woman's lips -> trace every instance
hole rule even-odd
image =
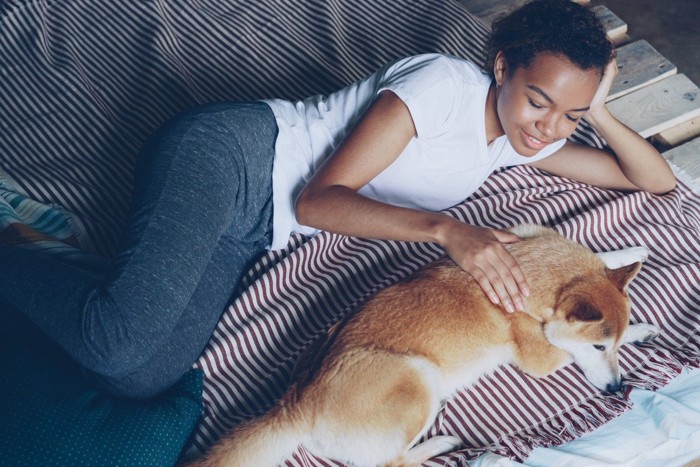
[[[536,150],[540,150],[547,146],[549,143],[537,139],[533,137],[521,129],[520,131],[522,139],[525,145],[532,149]]]

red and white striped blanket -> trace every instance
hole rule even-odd
[[[663,327],[665,333],[651,344],[622,347],[620,361],[628,391],[632,387],[658,388],[687,365],[700,366],[700,284],[700,247],[698,243],[700,224],[700,200],[690,187],[682,183],[674,192],[663,196],[607,191],[547,175],[532,168],[520,167],[494,173],[482,188],[467,201],[449,210],[449,214],[472,224],[500,228],[522,223],[535,223],[552,226],[561,233],[599,252],[642,244],[652,249],[650,258],[630,287],[633,321],[655,323]],[[205,414],[195,434],[192,450],[203,449],[224,430],[267,409],[283,392],[295,360],[313,339],[348,313],[369,294],[400,279],[441,254],[435,245],[368,240],[323,233],[305,242],[296,237],[286,252],[268,254],[251,273],[252,284],[226,311],[206,351],[196,364],[205,371]],[[501,368],[448,401],[428,435],[449,434],[461,437],[466,448],[433,460],[427,465],[462,465],[487,450],[522,460],[536,446],[563,443],[597,427],[630,407],[625,397],[600,393],[584,379],[580,371],[572,365],[545,379],[535,380],[510,367]],[[286,465],[337,466],[327,459],[316,459],[301,448]]]

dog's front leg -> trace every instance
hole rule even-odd
[[[605,264],[608,269],[616,269],[621,267],[630,265],[636,262],[644,262],[649,257],[650,251],[647,247],[642,246],[638,246],[610,252],[601,252],[596,254]]]
[[[630,324],[626,332],[623,341],[625,343],[637,343],[646,342],[656,337],[662,332],[661,328],[652,324],[640,323],[638,324]]]
[[[525,313],[517,313],[512,316],[514,337],[516,347],[514,353],[514,364],[524,372],[531,376],[538,378],[549,375],[572,361],[571,355],[550,343],[544,334],[541,323]]]

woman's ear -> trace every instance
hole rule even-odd
[[[497,86],[500,87],[503,83],[506,73],[506,61],[503,52],[499,51],[496,55],[494,62],[493,69],[494,78]]]

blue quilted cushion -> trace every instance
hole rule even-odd
[[[203,375],[200,370],[191,370],[173,387],[165,393],[151,400],[138,402],[119,400],[96,391],[83,381],[76,366],[55,346],[23,319],[6,309],[0,309],[4,321],[0,334],[0,455],[2,466],[106,466],[110,465],[147,466],[174,465],[201,413]]]

